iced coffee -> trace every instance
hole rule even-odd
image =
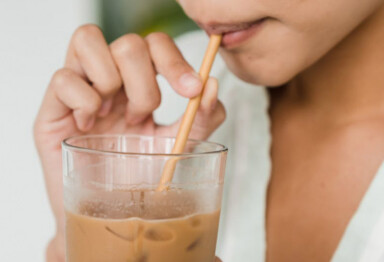
[[[104,196],[102,201],[93,200],[81,202],[76,210],[67,210],[66,232],[67,246],[67,262],[106,262],[110,261],[117,262],[210,262],[214,261],[220,211],[211,205],[205,207],[207,213],[198,213],[198,209],[201,209],[201,201],[197,209],[197,200],[203,196],[214,197],[212,192],[197,191],[169,190],[171,191],[158,193],[153,191],[131,192],[116,192],[115,198],[107,200]],[[94,199],[99,198],[95,195]]]

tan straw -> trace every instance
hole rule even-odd
[[[203,83],[203,89],[200,94],[196,97],[190,99],[180,126],[178,132],[174,146],[172,150],[172,154],[179,154],[183,153],[197,112],[201,102],[204,91],[205,86],[209,77],[210,72],[217,53],[222,39],[222,35],[213,35],[210,37],[210,41],[199,73]],[[168,189],[169,184],[171,183],[178,159],[177,157],[173,157],[167,161],[164,167],[161,179],[157,191],[162,191]]]

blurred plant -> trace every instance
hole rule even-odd
[[[133,32],[145,35],[154,31],[160,31],[165,32],[174,37],[187,31],[197,29],[197,26],[188,18],[186,16],[175,0],[100,0],[101,22],[106,38],[110,42],[122,35]]]

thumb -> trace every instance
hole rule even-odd
[[[210,78],[207,82],[205,87],[200,106],[198,111],[191,131],[190,138],[195,139],[207,139],[224,121],[226,117],[226,112],[224,107],[222,103],[218,99],[218,94],[219,86],[218,82],[216,78]]]
[[[226,113],[223,105],[218,99],[218,88],[219,88],[217,79],[211,77],[207,82],[205,87],[200,106],[196,115],[189,138],[193,139],[202,140],[207,139],[224,121],[226,117]],[[182,119],[179,119],[177,122],[170,126],[162,126],[158,128],[157,133],[159,135],[176,135]]]

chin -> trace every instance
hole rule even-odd
[[[300,73],[304,66],[300,59],[292,59],[292,56],[288,55],[278,55],[282,52],[266,52],[264,56],[261,56],[259,51],[257,56],[254,52],[249,52],[233,53],[222,50],[221,55],[228,67],[230,71],[242,80],[248,83],[268,87],[276,87],[284,85],[289,82]]]
[[[231,72],[235,74],[239,78],[245,82],[257,85],[268,87],[278,87],[286,84],[294,78],[297,74],[292,68],[282,63],[275,62],[271,61],[265,62],[267,63],[253,61],[253,63],[248,63],[246,66],[245,64],[233,61],[226,61],[227,65]]]

